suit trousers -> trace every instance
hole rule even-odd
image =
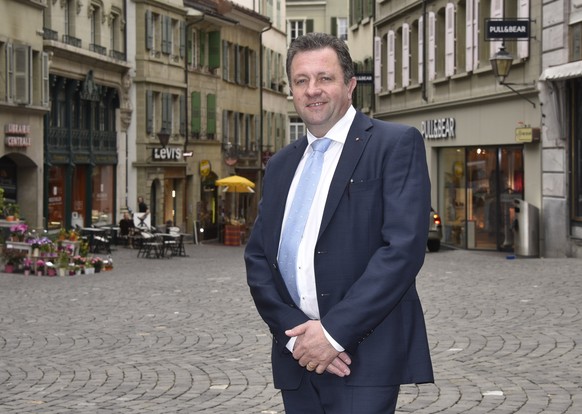
[[[290,390],[281,390],[286,414],[394,414],[396,408],[400,386],[386,386],[374,387],[348,386],[343,378],[326,372],[320,375],[314,372],[306,372],[303,376],[299,389]]]

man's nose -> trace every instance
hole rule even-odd
[[[307,91],[306,91],[308,95],[317,95],[321,93],[321,89],[317,80],[313,80],[309,82],[308,86]]]

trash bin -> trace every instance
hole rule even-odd
[[[514,237],[514,251],[517,256],[530,257],[539,257],[539,209],[524,200],[514,199],[514,205],[515,217],[513,225]]]

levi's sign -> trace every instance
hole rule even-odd
[[[164,147],[162,148],[154,148],[152,154],[153,160],[157,161],[180,160],[182,156],[182,149],[175,147]]]
[[[517,39],[530,39],[530,19],[511,19],[513,20],[505,19],[500,20],[498,19],[486,19],[486,25],[485,40]]]

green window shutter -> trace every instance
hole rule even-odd
[[[180,109],[179,107],[180,115],[179,132],[181,135],[185,135],[186,131],[185,132],[186,126],[186,99],[184,95],[180,95],[179,97],[179,101]]]
[[[185,22],[181,21],[179,26],[180,30],[180,57],[184,57],[185,55],[186,41],[186,27]]]
[[[186,47],[187,63],[189,66],[192,65],[193,61],[192,48],[193,48],[192,35],[193,35],[192,30],[188,30],[186,34],[187,39],[186,43]]]
[[[147,90],[146,93],[146,132],[149,134],[153,133],[153,94],[151,90]]]
[[[204,31],[200,31],[199,34],[199,46],[200,44],[199,51],[200,55],[199,58],[200,66],[202,67],[206,65],[205,58],[205,48],[206,32]]]
[[[150,50],[153,49],[153,27],[152,14],[150,10],[146,10],[146,49]]]
[[[197,134],[201,133],[201,93],[196,91],[191,93],[191,132]]]
[[[312,19],[307,19],[306,22],[306,33],[312,33],[314,30],[314,20]]]
[[[213,32],[209,32],[209,61],[208,65],[210,69],[214,69],[220,67],[221,40],[219,31],[215,31]]]
[[[337,37],[337,17],[331,17],[331,21],[330,34]]]
[[[216,134],[216,95],[212,94],[207,94],[207,132],[209,134]]]

